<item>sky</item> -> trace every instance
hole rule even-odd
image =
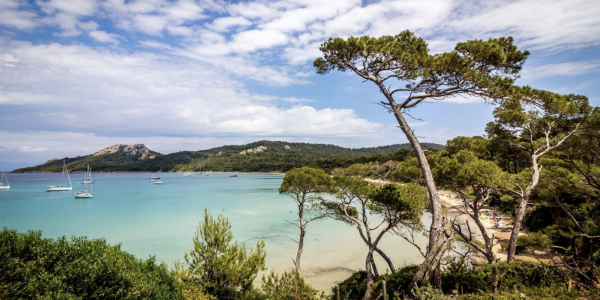
[[[152,150],[165,154],[186,150],[202,150],[224,145],[237,145],[262,140],[332,144],[352,148],[381,146],[407,142],[393,116],[376,103],[383,100],[376,85],[361,80],[354,74],[335,71],[325,75],[317,75],[311,63],[320,56],[319,45],[331,37],[394,35],[408,29],[427,42],[432,53],[452,51],[457,42],[511,36],[519,48],[531,52],[517,83],[564,94],[586,95],[593,106],[600,106],[600,1],[578,0],[407,0],[403,1],[311,0],[236,1],[154,0],[0,0],[0,162],[44,162],[48,159],[90,154],[114,144],[144,144]],[[421,141],[444,144],[453,137],[483,135],[486,123],[492,121],[493,106],[478,99],[458,97],[424,104],[411,111],[410,123]]]

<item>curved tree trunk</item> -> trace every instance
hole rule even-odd
[[[532,164],[533,174],[531,183],[522,194],[519,206],[517,213],[515,217],[514,223],[509,242],[507,258],[507,262],[515,261],[516,244],[517,246],[518,235],[521,229],[522,223],[529,199],[533,190],[537,185],[539,181],[540,175],[540,167],[537,162],[538,156],[532,154]]]

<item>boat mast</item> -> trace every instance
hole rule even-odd
[[[68,177],[70,183],[71,189],[72,187],[72,183],[69,175],[68,170],[66,166],[66,162],[63,160],[63,164],[64,170]]]

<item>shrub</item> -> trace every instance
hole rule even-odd
[[[409,294],[408,287],[419,267],[418,265],[411,265],[398,269],[396,273],[383,275],[374,277],[372,288],[374,299],[383,294],[382,280],[386,279],[386,291],[388,295],[388,299],[394,299],[394,297],[399,297]],[[339,284],[340,293],[341,299],[362,299],[366,291],[366,271],[358,271]],[[332,295],[335,295],[335,287],[332,291]]]
[[[90,240],[84,237],[78,238],[72,237],[69,241],[65,236],[56,240],[41,238],[41,231],[32,231],[22,233],[4,228],[0,233],[0,299],[166,299],[176,299],[179,293],[178,284],[164,264],[157,265],[153,256],[143,261],[120,249],[120,245],[109,246],[104,239]]]
[[[508,263],[498,263],[499,279],[499,289],[510,290],[517,288],[529,286],[551,286],[551,285],[565,282],[565,280],[557,267],[549,265],[529,262],[512,262]],[[492,265],[488,264],[470,271],[461,276],[459,281],[456,282],[456,287],[460,291],[465,293],[486,292],[490,291],[492,279]],[[442,273],[442,279],[444,283],[450,282],[454,283],[454,277],[447,271]],[[444,284],[445,291],[450,292],[453,287]]]
[[[205,209],[204,220],[199,225],[193,240],[194,249],[186,253],[184,257],[187,267],[177,264],[176,268],[180,279],[187,285],[195,285],[202,291],[214,296],[221,300],[248,298],[247,293],[253,292],[253,281],[256,277],[258,272],[265,269],[265,244],[262,240],[257,243],[256,248],[247,250],[245,244],[238,245],[238,243],[233,241],[233,236],[228,219],[222,216],[215,218]]]
[[[280,277],[272,271],[269,276],[262,276],[262,291],[269,300],[312,300],[323,299],[324,297],[323,293],[313,288],[305,282],[303,278],[300,278],[294,270],[282,273]]]
[[[518,289],[514,289],[506,291],[503,291],[496,295],[488,292],[484,293],[465,294],[457,297],[457,300],[520,300],[524,299],[537,300],[559,300],[582,299],[600,299],[600,295],[598,291],[579,291],[576,289],[572,289],[569,291],[566,287],[555,285],[550,286],[541,287],[531,286],[524,286]]]

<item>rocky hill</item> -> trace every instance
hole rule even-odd
[[[398,158],[398,153],[404,151],[402,156],[410,155],[410,145],[406,144],[354,149],[324,144],[295,143],[272,141],[261,141],[250,144],[223,146],[206,150],[194,151],[183,151],[165,155],[152,151],[142,144],[128,145],[114,145],[88,155],[73,158],[51,159],[44,164],[38,166],[19,169],[12,172],[61,172],[63,159],[71,172],[82,172],[86,170],[86,165],[90,164],[95,172],[145,172],[168,171],[229,171],[252,172],[284,172],[295,167],[308,166],[320,167],[326,169],[350,164],[354,162],[383,161],[394,159],[394,154]],[[442,148],[439,144],[423,144],[429,148]]]

